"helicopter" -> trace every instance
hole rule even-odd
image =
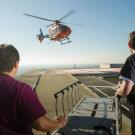
[[[66,23],[62,21],[64,19],[74,13],[76,12],[73,10],[70,11],[65,15],[58,20],[56,20],[48,19],[44,18],[29,14],[25,13],[24,14],[24,15],[35,18],[47,21],[54,22],[46,27],[48,27],[48,34],[44,35],[41,28],[40,27],[40,32],[37,36],[37,38],[40,42],[41,44],[42,42],[44,39],[45,38],[49,38],[51,42],[52,41],[58,41],[62,44],[61,45],[72,42],[69,37],[69,36],[71,33],[72,32],[70,27],[66,25],[63,25]]]

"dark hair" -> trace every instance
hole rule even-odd
[[[135,31],[134,31],[130,33],[129,32],[130,43],[131,45],[130,46],[134,51],[135,49]]]
[[[10,72],[13,68],[17,61],[19,61],[19,54],[17,49],[12,45],[0,44],[0,73],[5,72]]]
[[[134,49],[135,51],[135,36],[132,40],[131,46],[133,50]]]

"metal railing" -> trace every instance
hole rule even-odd
[[[58,116],[60,114],[66,115],[66,113],[70,112],[72,109],[77,103],[81,98],[80,94],[80,90],[79,87],[81,83],[80,81],[77,81],[69,85],[61,90],[54,94],[55,102],[55,108],[56,116]],[[60,111],[58,111],[58,105],[60,106],[60,110],[62,110],[62,112]],[[49,132],[47,132],[47,135],[51,135],[51,133]],[[61,100],[61,101],[59,104],[58,101],[60,98]],[[67,108],[67,110],[64,109]]]
[[[80,99],[81,98],[80,95],[80,91],[79,87],[81,83],[80,81],[77,81],[69,85],[63,89],[54,94],[55,102],[55,107],[56,115],[58,116],[60,114],[66,115],[66,113],[70,112],[72,109],[77,103]]]
[[[66,112],[67,113],[68,117],[70,113],[74,113],[73,118],[71,114],[69,120],[76,118],[80,118],[80,115],[83,115],[82,120],[85,118],[87,120],[87,115],[82,113],[84,112],[83,111],[81,112],[80,107],[80,106],[82,107],[82,104],[86,105],[88,101],[83,103],[82,103],[80,94],[80,86],[81,82],[80,81],[76,81],[63,89],[54,94],[55,100],[55,107],[56,115],[62,114],[66,116]],[[119,129],[121,129],[122,125],[122,113],[120,109],[121,104],[120,103],[116,98],[114,103],[112,103],[112,107],[114,107],[115,109],[113,113],[114,113],[114,124],[116,124],[116,134],[119,135]],[[73,129],[74,129],[79,133],[81,134],[83,132],[79,129],[74,127],[72,121],[67,123],[69,124],[64,128],[59,130],[52,135],[69,134],[70,134],[70,130]],[[98,104],[95,103],[95,105],[92,113],[91,114],[90,118],[93,118],[97,112]],[[86,122],[85,125],[83,120],[83,125],[88,126]],[[77,110],[79,115],[77,115],[76,116]],[[85,112],[85,108],[82,108],[81,109],[83,109]],[[88,107],[86,110],[90,110]],[[47,135],[51,135],[49,132]],[[90,119],[87,121],[87,123],[90,120]],[[77,121],[79,120],[81,119],[77,119]],[[61,109],[59,108],[60,106],[61,108]],[[89,111],[88,114],[90,114]],[[90,128],[91,127],[87,128],[90,129]],[[77,109],[78,106],[78,111]],[[108,101],[108,98],[107,99]],[[115,104],[115,107],[114,106]],[[105,113],[106,115],[106,112]],[[102,125],[101,126],[102,128]]]
[[[34,91],[36,92],[37,87],[39,83],[40,79],[42,75],[40,73],[37,78],[33,87]]]

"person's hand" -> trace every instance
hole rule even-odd
[[[118,98],[119,101],[121,97],[121,94],[120,96],[116,90],[115,97]]]
[[[61,115],[57,117],[55,117],[55,120],[53,120],[58,122],[58,128],[62,128],[62,127],[66,126],[67,122],[68,122],[66,117],[65,116],[61,116]]]
[[[118,92],[116,90],[115,95],[116,98],[118,96]]]
[[[57,117],[57,120],[61,121],[62,120],[66,118],[67,117],[61,115]]]
[[[61,127],[59,128],[64,127],[67,123],[68,122],[66,117],[64,116],[58,116],[57,119],[60,123],[60,125]]]
[[[118,81],[118,84],[116,89],[117,89],[115,93],[115,97],[119,98],[122,94],[122,92],[120,88],[121,88],[121,86],[122,82],[120,81]]]

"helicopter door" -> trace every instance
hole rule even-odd
[[[54,27],[51,27],[49,30],[49,34],[51,38],[54,38],[55,36],[55,31]]]

